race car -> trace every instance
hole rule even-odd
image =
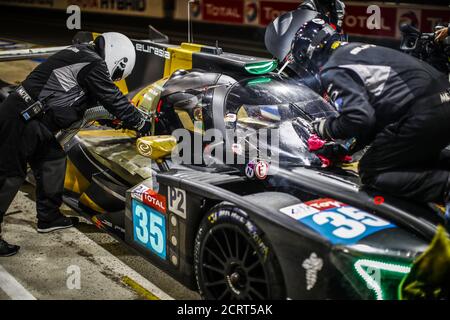
[[[272,73],[273,61],[217,52],[217,49],[186,44],[176,47],[153,43],[155,53],[170,52],[170,59],[165,59],[162,78],[139,91],[132,99],[138,109],[153,115],[155,132],[152,136],[138,138],[131,132],[92,127],[82,131],[66,144],[69,162],[66,180],[66,203],[77,211],[88,215],[96,224],[124,241],[151,262],[190,288],[197,288],[202,296],[207,299],[397,299],[400,282],[410,272],[413,261],[426,250],[443,218],[426,206],[403,201],[382,193],[361,188],[357,176],[349,164],[323,168],[323,161],[308,149],[312,119],[333,114],[335,109],[300,81]],[[252,137],[261,140],[260,129],[270,130],[270,137],[278,135],[280,143],[268,151],[265,158],[257,151],[255,158],[248,149]],[[179,64],[178,56],[192,56],[188,68],[170,67]],[[180,161],[180,140],[177,131],[189,142]],[[204,137],[213,128],[224,140],[212,141]],[[238,157],[244,161],[226,161],[227,154]],[[254,65],[264,69],[264,75],[252,75],[258,68]]]
[[[444,224],[444,218],[428,206],[397,199],[387,194],[362,187],[351,163],[324,167],[324,161],[308,147],[313,119],[334,114],[334,108],[298,79],[273,72],[277,67],[277,61],[226,53],[219,48],[190,44],[173,45],[146,40],[134,40],[138,58],[137,73],[120,85],[140,111],[152,118],[154,131],[150,137],[137,137],[133,131],[110,129],[104,126],[109,120],[85,128],[73,136],[74,129],[63,132],[60,137],[68,156],[65,190],[65,203],[106,231],[123,241],[149,261],[191,289],[197,289],[204,299],[235,300],[296,299],[398,299],[404,280],[414,269],[413,262],[428,252],[439,226]],[[268,138],[279,137],[278,143],[268,143],[261,132],[267,132]],[[223,139],[207,139],[211,130]],[[234,161],[226,161],[229,154]]]

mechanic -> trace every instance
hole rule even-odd
[[[340,34],[343,30],[343,26],[345,14],[345,6],[344,2],[337,0],[305,0],[299,7],[299,9],[306,9],[316,11],[329,18],[329,22],[332,26],[336,27],[336,29]]]
[[[100,104],[128,126],[141,133],[149,133],[151,125],[118,89],[114,82],[126,78],[133,70],[136,56],[133,44],[125,35],[110,32],[102,34],[89,44],[77,44],[55,54],[36,68],[23,82],[0,106],[0,185],[0,222],[26,177],[28,162],[36,179],[37,230],[40,234],[71,227],[79,220],[63,216],[59,209],[62,203],[66,163],[65,153],[55,137],[56,133],[82,119],[86,109]],[[0,256],[9,256],[18,252],[19,246],[11,245],[0,238]]]
[[[307,23],[299,30],[293,43],[292,52],[295,62],[319,75],[322,91],[326,93],[340,114],[336,117],[316,120],[313,124],[314,131],[324,140],[333,141],[340,139],[356,139],[357,143],[351,151],[355,152],[370,144],[359,165],[359,171],[363,183],[374,188],[397,196],[424,202],[448,203],[450,187],[450,162],[445,160],[450,158],[443,155],[443,149],[450,144],[450,97],[449,84],[446,76],[426,63],[393,49],[361,43],[343,43],[335,40],[340,38],[335,30],[323,21],[314,20]]]

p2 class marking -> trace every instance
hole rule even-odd
[[[186,219],[186,191],[184,190],[173,187],[169,187],[168,190],[169,203],[168,204],[169,211],[172,212],[177,215],[184,219]]]

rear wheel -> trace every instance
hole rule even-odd
[[[246,213],[239,209],[227,204],[220,204],[212,209],[203,219],[196,237],[194,256],[195,260],[195,273],[200,293],[204,299],[227,300],[252,300],[285,299],[283,276],[275,255],[262,233],[247,217]]]

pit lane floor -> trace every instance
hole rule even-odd
[[[21,189],[7,213],[4,225],[4,239],[21,246],[20,252],[14,257],[0,258],[0,299],[76,299],[107,299],[133,299],[199,299],[197,293],[189,290],[168,276],[141,257],[135,255],[121,243],[99,230],[84,218],[77,227],[46,234],[38,234],[36,230],[36,219],[34,197],[34,187],[26,183]],[[77,215],[71,210],[63,205],[62,212],[67,215]]]

